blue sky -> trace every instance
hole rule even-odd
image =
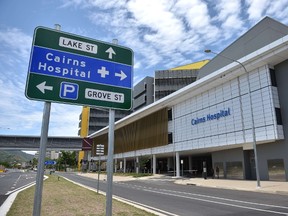
[[[288,0],[151,0],[31,0],[0,0],[0,127],[0,134],[7,135],[40,135],[44,103],[27,99],[24,94],[31,47],[34,29],[38,26],[54,28],[54,24],[60,24],[63,31],[107,42],[111,42],[114,37],[118,39],[120,45],[131,48],[134,52],[134,85],[146,76],[154,76],[155,70],[167,69],[201,60],[213,58],[202,51],[206,49],[211,49],[217,52],[221,51],[264,17],[268,16],[288,25]],[[80,106],[52,103],[49,131],[49,136],[77,136],[79,119],[82,107]]]

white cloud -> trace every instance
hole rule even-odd
[[[188,0],[179,0],[175,5],[174,10],[173,10],[175,13],[185,17],[186,21],[191,29],[193,29],[201,34],[204,29],[205,29],[210,26],[210,20],[207,6],[203,1],[199,0],[190,1]]]
[[[60,8],[73,7],[77,7],[82,6],[82,7],[86,6],[85,2],[87,1],[83,0],[62,0],[63,3],[61,4]]]
[[[24,97],[24,82],[19,83],[15,82],[9,78],[4,82],[2,80],[0,84],[1,97],[0,104],[1,120],[0,127],[7,127],[14,131],[12,132],[19,131],[30,130],[38,126],[39,130],[30,132],[34,134],[39,132],[41,128],[37,125],[41,123],[41,106],[42,104],[30,101]],[[5,75],[4,72],[0,75]],[[4,78],[1,76],[0,80]]]
[[[219,0],[214,3],[216,3],[216,7],[215,8],[218,14],[216,20],[220,22],[221,29],[220,33],[222,37],[224,40],[232,38],[234,36],[238,36],[239,33],[243,31],[243,26],[244,24],[243,19],[241,16],[242,9],[241,4],[241,0],[227,1],[223,0]]]
[[[258,21],[264,16],[265,12],[269,7],[270,1],[273,5],[275,1],[263,0],[246,0],[247,4],[248,4],[248,8],[247,12],[249,16],[249,19],[253,21],[253,22],[257,22]]]
[[[3,45],[11,51],[18,57],[29,59],[31,45],[32,43],[32,37],[29,36],[25,34],[20,30],[16,28],[13,28],[2,31],[0,31],[0,40]]]
[[[288,11],[288,1],[286,0],[276,0],[278,1],[273,1],[272,4],[270,4],[267,10],[267,15],[274,17],[275,19],[282,20],[282,22],[286,23],[287,25],[288,21],[288,15],[287,17]]]
[[[28,128],[32,128],[32,125],[34,121],[34,117],[39,114],[33,110],[31,113],[28,111],[31,111],[29,101],[25,98],[24,93],[25,83],[26,79],[31,45],[32,37],[28,36],[18,29],[14,28],[9,28],[11,29],[0,30],[0,52],[1,60],[0,69],[1,73],[0,80],[0,95],[1,97],[0,104],[1,122],[0,127],[4,127],[11,128],[11,130],[24,130]]]
[[[234,36],[240,34],[243,30],[243,21],[241,18],[241,5],[240,0],[229,2],[219,0],[214,9],[212,4],[201,0],[167,0],[149,1],[135,0],[115,2],[97,0],[93,1],[82,1],[81,3],[85,9],[89,8],[89,18],[93,24],[102,26],[101,30],[111,37],[103,39],[110,41],[112,36],[119,39],[119,43],[135,50],[135,61],[140,62],[135,66],[140,65],[145,70],[154,68],[161,64],[162,65],[175,67],[177,63],[183,62],[187,63],[188,56],[202,56],[194,53],[203,50],[209,44],[214,44],[226,41],[226,43]],[[212,8],[218,13],[211,17]],[[198,60],[194,58],[189,61]],[[156,68],[159,69],[168,69],[166,68]],[[136,71],[139,68],[135,67]]]
[[[87,1],[83,1],[85,2],[89,5],[90,3],[92,6],[96,6],[101,8],[105,10],[106,9],[117,8],[121,8],[119,7],[125,6],[126,2],[127,1],[112,0],[106,1],[108,0],[85,0]]]
[[[226,19],[232,15],[237,16],[237,17],[240,15],[241,11],[241,2],[240,0],[228,1],[223,0],[219,0],[217,1],[216,2],[216,9],[218,10],[219,16],[218,14],[218,19],[223,22],[225,22]]]
[[[140,69],[144,66],[142,66],[140,61],[135,61],[134,66],[133,68],[136,69]]]
[[[171,8],[173,1],[159,1],[155,2],[151,1],[143,1],[135,0],[129,2],[127,6],[130,13],[131,13],[134,20],[133,22],[135,26],[138,30],[138,35],[134,35],[134,37],[139,37],[135,46],[144,58],[145,65],[154,66],[166,60],[160,56],[165,56],[170,60],[171,53],[175,52],[180,45],[180,44],[184,39],[184,27],[182,21],[177,18],[169,9]]]
[[[96,0],[92,1],[82,1],[86,8],[89,8],[89,19],[97,26],[101,25],[103,30],[109,35],[118,38],[120,43],[135,50],[135,61],[143,68],[135,67],[135,70],[161,69],[168,69],[166,68],[157,68],[158,65],[175,67],[180,63],[187,63],[187,59],[192,56],[191,62],[200,60],[204,55],[196,53],[208,47],[216,46],[216,44],[224,46],[233,40],[247,29],[247,22],[245,19],[246,7],[248,7],[249,19],[259,21],[259,17],[265,12],[265,6],[261,6],[257,13],[252,12],[259,6],[260,1],[256,1],[248,0],[246,5],[241,5],[241,0],[230,1],[220,0],[211,2],[202,0],[168,0],[146,1],[141,0],[119,1],[113,1]],[[266,0],[262,3],[267,6],[268,2]]]
[[[89,9],[89,8],[98,7],[102,9],[102,10],[106,10],[114,8],[118,8],[126,5],[126,1],[112,0],[106,1],[108,0],[62,0],[62,5],[61,3],[60,8],[67,8],[69,7]]]
[[[100,10],[99,5],[92,11],[90,16],[89,16],[93,23],[98,24],[100,19],[105,30],[113,34],[118,38],[120,43],[132,48],[138,52],[134,54],[136,58],[144,68],[149,68],[155,66],[163,61],[162,55],[166,55],[169,56],[171,52],[174,52],[180,42],[181,42],[183,33],[182,24],[172,13],[168,11],[168,6],[162,1],[157,1],[156,6],[153,2],[153,8],[149,1],[129,1],[127,4],[127,8],[124,8],[122,4],[120,6],[115,4],[113,8],[114,11],[109,11],[109,16],[107,11]],[[97,6],[94,2],[93,7]]]
[[[54,103],[52,104],[51,105],[51,111],[49,129],[49,134],[56,136],[58,135],[77,136],[78,136],[79,116],[81,114],[82,108],[83,107],[79,106],[71,105]]]
[[[58,10],[52,12],[66,19],[71,15],[87,22],[82,25],[72,22],[65,26],[66,31],[104,41],[111,42],[113,38],[119,39],[119,44],[134,49],[134,83],[138,82],[145,76],[153,76],[155,70],[162,70],[209,58],[202,51],[207,48],[213,48],[217,51],[221,51],[247,29],[267,15],[288,25],[288,0],[271,1],[265,0],[235,0],[231,1],[221,0],[158,0],[154,1],[146,0],[127,0],[123,1],[115,0],[61,0],[60,4],[56,0],[48,5],[59,5]],[[38,135],[40,131],[43,111],[43,102],[30,101],[24,95],[25,86],[31,46],[32,36],[25,34],[21,29],[24,25],[19,21],[17,27],[4,24],[9,27],[5,29],[0,25],[0,57],[1,61],[0,68],[0,109],[1,117],[0,128],[12,128],[14,132],[32,134]],[[69,105],[52,104],[49,135],[60,135],[67,134],[73,136],[78,134],[78,124],[81,107]],[[38,11],[36,7],[32,11]]]
[[[5,130],[5,133],[19,134],[40,135],[42,122],[44,103],[35,101],[28,100],[25,96],[25,89],[31,45],[32,37],[25,34],[20,30],[15,28],[10,28],[12,29],[0,30],[0,54],[1,60],[0,69],[1,73],[0,80],[0,108],[1,118],[0,129],[9,128],[9,132]],[[78,130],[79,115],[81,112],[81,107],[65,105],[61,106],[52,104],[53,110],[58,109],[55,111],[51,111],[50,121],[51,127],[50,135],[66,135],[77,136]]]

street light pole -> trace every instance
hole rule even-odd
[[[252,127],[253,146],[255,161],[256,176],[257,182],[257,188],[260,188],[260,177],[259,172],[258,159],[256,143],[255,125],[254,118],[252,102],[251,88],[249,79],[249,75],[247,70],[245,66],[240,62],[239,61],[223,55],[212,51],[213,50],[206,50],[203,52],[208,53],[212,53],[216,55],[220,56],[234,62],[238,63],[244,70],[247,76],[248,89],[250,108],[251,115]]]

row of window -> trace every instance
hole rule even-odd
[[[168,91],[155,91],[155,101],[160,99],[166,96],[167,96],[172,93],[176,91],[174,90],[168,90],[170,91],[166,90]]]
[[[271,85],[275,87],[277,87],[276,74],[274,69],[269,68],[270,77],[271,81]]]
[[[155,79],[155,88],[157,88],[159,86],[163,86],[170,85],[175,86],[173,85],[180,86],[185,86],[195,81],[196,81],[196,77],[189,77],[185,78],[169,78],[159,79]]]
[[[277,83],[275,70],[270,68],[269,69],[270,77],[271,81],[271,85],[275,87],[277,87]],[[281,109],[279,108],[275,108],[276,117],[277,125],[283,125],[281,113]]]

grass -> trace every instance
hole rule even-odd
[[[58,215],[65,216],[105,216],[106,206],[106,197],[93,191],[83,188],[68,181],[62,178],[58,180],[58,176],[50,174],[48,179],[44,181],[43,186],[42,197],[41,216],[54,216]],[[31,187],[19,193],[16,198],[7,215],[8,216],[13,216],[17,215],[28,216],[33,215],[34,195],[35,187]],[[155,215],[121,202],[114,200],[112,202],[112,214],[118,216],[150,216]]]

